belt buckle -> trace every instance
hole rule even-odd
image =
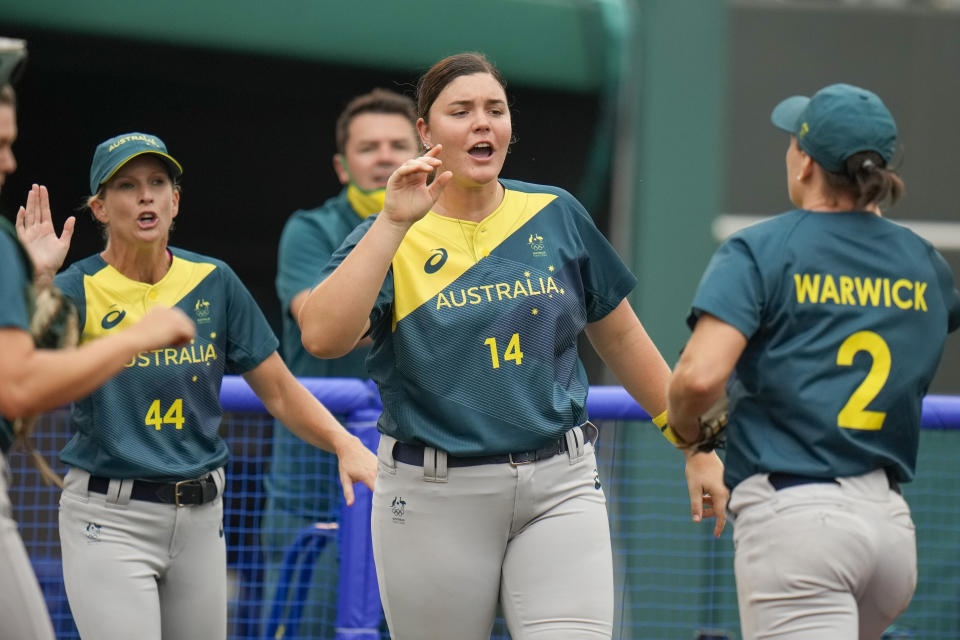
[[[181,487],[186,484],[196,482],[199,484],[199,481],[195,479],[189,479],[176,482],[174,486],[174,502],[177,507],[189,506],[181,503],[180,500],[183,495],[181,491]]]
[[[508,453],[508,459],[511,465],[516,466],[527,464],[530,464],[536,461],[536,451],[525,451],[527,452]]]

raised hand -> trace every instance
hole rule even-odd
[[[427,182],[430,174],[441,166],[442,162],[436,157],[442,149],[442,144],[433,147],[422,156],[408,160],[395,171],[388,180],[382,216],[394,223],[409,226],[424,216],[436,202],[446,185],[452,177],[452,171],[441,172],[428,186]]]
[[[195,336],[196,328],[194,323],[181,309],[156,306],[145,314],[143,318],[129,329],[138,339],[138,351],[148,351],[169,346],[174,347],[188,343]]]
[[[36,285],[42,290],[52,283],[53,277],[63,264],[70,246],[75,224],[75,217],[71,216],[65,221],[62,233],[58,238],[52,219],[48,191],[45,186],[34,184],[28,193],[26,206],[19,208],[16,219],[16,227],[19,240],[25,246],[33,261],[36,273]]]

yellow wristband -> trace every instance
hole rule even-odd
[[[654,425],[658,427],[661,433],[669,442],[675,446],[681,446],[679,441],[672,429],[667,423],[667,411],[665,410],[651,419]]]
[[[658,427],[662,430],[667,426],[667,411],[665,410],[658,415],[651,418],[652,422]]]

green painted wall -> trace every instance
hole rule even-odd
[[[614,179],[613,241],[630,263],[640,282],[630,298],[639,318],[671,366],[690,333],[683,322],[699,278],[716,245],[710,234],[710,223],[720,210],[722,190],[721,159],[723,140],[727,2],[695,0],[631,0],[631,34],[622,83],[622,114]],[[618,637],[690,639],[694,630],[716,627],[734,630],[728,614],[737,607],[730,566],[730,530],[719,541],[712,538],[712,521],[694,525],[690,520],[682,457],[648,422],[617,430],[616,449],[627,453],[618,465],[623,479],[611,504],[616,566],[624,581],[617,610]]]
[[[635,0],[638,17],[632,54],[633,82],[629,89],[634,106],[635,132],[631,139],[634,168],[632,179],[619,187],[629,193],[631,223],[629,232],[632,267],[641,281],[631,300],[640,318],[671,366],[689,335],[684,320],[701,274],[716,245],[710,234],[710,224],[722,207],[726,68],[726,45],[728,10],[726,2],[694,0]]]

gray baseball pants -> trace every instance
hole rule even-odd
[[[54,640],[54,633],[45,602],[15,521],[12,517],[12,510],[7,491],[9,471],[5,456],[0,453],[0,640]]]
[[[223,471],[215,472],[218,497],[205,505],[179,506],[130,499],[131,481],[111,480],[106,494],[87,491],[89,473],[73,467],[67,474],[61,499],[59,524],[65,585],[69,603],[81,637],[85,640],[211,640],[227,638],[226,550],[222,524]]]
[[[597,475],[593,444],[596,429],[591,425],[586,444],[581,426],[567,433],[568,452],[527,464],[504,463],[448,468],[446,453],[428,448],[426,458],[433,462],[424,467],[396,462],[392,455],[395,438],[383,435],[378,449],[379,471],[373,498],[372,536],[381,598],[393,640],[488,640],[499,604],[513,640],[594,640],[611,638],[614,606],[612,556],[605,498]]]
[[[729,506],[735,517],[735,569],[743,640],[877,640],[888,626],[907,608],[916,586],[917,568],[915,531],[909,508],[901,495],[891,489],[883,469],[859,476],[838,479],[838,483],[804,484],[776,491],[765,473],[753,475],[735,487]]]

